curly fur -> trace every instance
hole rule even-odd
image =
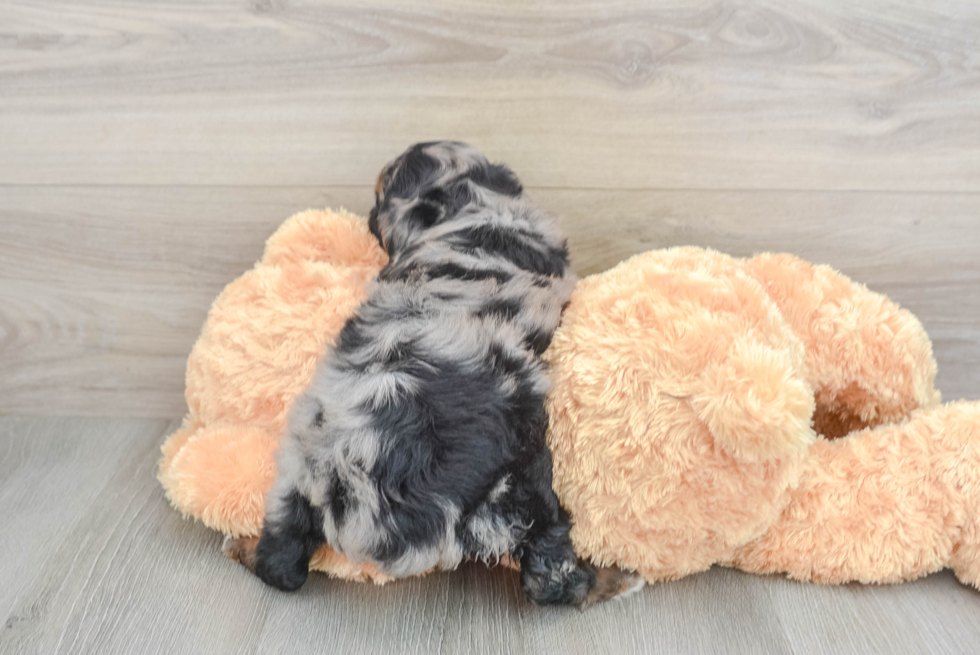
[[[362,306],[344,327],[334,348],[321,360],[312,383],[294,404],[278,460],[277,478],[267,498],[266,519],[255,555],[255,571],[265,582],[282,589],[296,589],[305,582],[310,558],[323,541],[356,562],[371,562],[387,575],[400,578],[434,568],[454,568],[465,558],[498,559],[504,555],[520,561],[524,591],[536,603],[582,603],[595,584],[595,570],[579,567],[569,539],[570,522],[552,490],[552,462],[545,438],[548,419],[543,403],[550,384],[542,358],[577,280],[569,267],[566,243],[552,218],[526,200],[520,182],[506,166],[492,164],[475,149],[458,142],[418,143],[385,167],[379,179],[369,226],[390,257]]]

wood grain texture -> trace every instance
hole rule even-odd
[[[947,572],[904,585],[820,587],[721,569],[646,588],[637,595],[586,611],[533,607],[522,598],[515,572],[469,565],[457,571],[393,583],[383,587],[335,581],[315,574],[299,593],[285,594],[273,591],[220,554],[220,535],[183,519],[168,505],[153,475],[160,441],[176,422],[144,419],[0,418],[0,513],[4,518],[0,550],[0,655],[169,653],[288,654],[302,652],[338,652],[362,655],[453,653],[627,655],[707,653],[932,653],[945,655],[975,652],[980,639],[980,592],[960,585]]]
[[[53,187],[7,187],[0,196],[0,370],[0,413],[172,417],[183,413],[184,364],[212,301],[225,284],[244,272],[261,256],[263,241],[287,215],[311,206],[344,206],[364,214],[372,201],[370,187],[290,188],[187,187]],[[560,218],[570,239],[575,267],[582,275],[604,270],[635,253],[675,245],[700,245],[743,256],[762,251],[788,251],[815,262],[829,264],[891,297],[918,315],[933,339],[940,368],[938,384],[947,399],[980,397],[980,233],[975,194],[731,191],[635,191],[530,189],[531,196]]]
[[[516,3],[378,0],[365,4],[288,0],[135,2],[131,0],[3,0],[0,4],[0,144],[0,184],[202,184],[265,185],[370,183],[383,163],[414,140],[452,137],[466,140],[519,168],[529,186],[559,188],[688,188],[979,191],[980,175],[980,5],[971,0],[909,1],[778,0],[774,1],[678,0],[659,5],[640,0]]]
[[[740,256],[771,249],[830,264],[915,311],[934,340],[945,398],[980,398],[980,4],[969,0],[668,0],[512,0],[327,2],[312,0],[0,0],[0,414],[150,416],[134,419],[0,418],[0,654],[63,653],[517,653],[976,653],[980,596],[945,573],[897,587],[820,587],[714,569],[584,613],[531,607],[522,600],[514,573],[475,567],[378,588],[315,577],[298,595],[275,594],[218,554],[219,537],[170,510],[153,475],[160,443],[182,413],[184,362],[214,296],[260,256],[264,240],[287,215],[308,207],[343,206],[366,213],[377,170],[411,141],[460,137],[513,166],[536,199],[563,220],[580,274],[598,272],[639,251],[681,244],[709,246]]]

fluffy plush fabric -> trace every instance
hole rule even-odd
[[[675,578],[719,564],[821,582],[895,582],[951,566],[963,582],[980,584],[980,403],[939,404],[931,346],[918,320],[885,298],[829,269],[783,255],[764,255],[744,261],[692,247],[649,252],[580,282],[547,354],[555,384],[549,403],[556,492],[575,520],[571,536],[578,552],[598,563],[636,569],[649,581]],[[317,360],[364,296],[365,287],[386,262],[365,222],[347,213],[309,211],[291,218],[270,238],[263,261],[229,286],[216,301],[188,363],[186,423],[164,445],[159,477],[174,507],[229,535],[259,534],[265,494],[274,477],[274,453],[292,397],[307,385]],[[310,566],[343,578],[384,582],[385,576],[323,547]]]
[[[263,258],[253,269],[227,286],[215,302],[187,363],[186,394],[189,411],[182,426],[164,445],[159,477],[173,505],[186,514],[199,518],[209,527],[234,536],[257,535],[261,532],[266,493],[275,479],[275,454],[293,398],[309,384],[317,362],[366,295],[366,287],[386,262],[386,256],[367,227],[367,222],[345,212],[308,211],[289,218],[268,240]],[[345,578],[383,582],[389,579],[370,565],[355,565],[326,546],[316,554],[310,567]]]

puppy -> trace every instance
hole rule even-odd
[[[227,541],[225,552],[254,571],[264,582],[283,590],[296,590],[306,581],[310,557],[324,541],[353,561],[368,561],[393,577],[410,576],[435,568],[453,569],[465,558],[496,560],[506,555],[520,562],[522,588],[536,604],[575,604],[582,607],[637,587],[636,575],[579,564],[569,539],[570,519],[552,490],[552,459],[545,440],[548,418],[543,403],[550,384],[541,356],[549,344],[577,279],[569,267],[567,245],[554,220],[524,198],[521,183],[506,166],[493,164],[471,146],[457,142],[418,143],[386,166],[379,177],[369,227],[391,258],[355,316],[348,321],[331,351],[322,359],[310,387],[295,402],[278,458],[278,476],[269,494],[261,539]]]

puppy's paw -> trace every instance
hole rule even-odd
[[[645,584],[644,579],[634,572],[622,570],[616,567],[603,567],[595,569],[595,586],[588,593],[584,600],[578,604],[579,610],[585,610],[597,603],[613,599],[619,599],[639,591]]]
[[[283,591],[296,591],[307,581],[310,557],[314,549],[306,540],[292,536],[281,536],[275,533],[265,532],[255,551],[255,574],[267,584]]]
[[[255,572],[256,560],[256,548],[259,542],[259,537],[243,537],[235,538],[227,534],[222,545],[222,550],[226,557],[241,564],[253,573]]]
[[[535,562],[536,566],[528,566],[522,563],[521,576],[522,587],[528,599],[538,605],[562,604],[567,605],[580,605],[586,601],[589,593],[595,584],[595,576],[591,570],[579,567],[574,559],[556,563]]]

